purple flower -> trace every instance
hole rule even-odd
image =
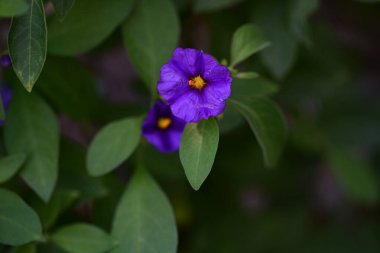
[[[11,66],[12,62],[11,64],[11,60],[8,54],[4,54],[6,55],[2,55],[1,58],[1,63],[2,67],[6,68],[10,66]]]
[[[211,116],[217,116],[223,112],[226,104],[226,99],[231,95],[231,84],[232,80],[228,68],[218,63],[212,56],[195,49],[187,49],[177,48],[174,52],[173,56],[166,65],[161,68],[160,77],[158,84],[158,92],[167,102],[170,106],[172,111],[175,116],[189,122],[197,122],[203,119],[207,119]]]
[[[6,111],[13,96],[12,91],[9,87],[5,85],[1,85],[0,87],[0,91],[3,104],[3,108],[5,112]],[[2,119],[0,119],[0,126],[2,126],[3,125],[5,121]]]
[[[0,87],[0,91],[3,104],[4,111],[5,109],[6,111],[8,107],[13,95],[12,90],[8,87],[10,86],[5,85],[1,85]]]
[[[162,101],[157,101],[153,107],[150,110],[142,126],[142,130],[143,136],[161,152],[173,152],[179,149],[179,146],[182,133],[186,124],[186,122],[178,118],[173,115],[169,106]]]

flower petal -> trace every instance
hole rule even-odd
[[[187,77],[187,80],[191,80],[190,79],[199,75],[204,72],[204,63],[203,52],[195,49],[187,49],[177,48],[174,52],[170,62],[172,64]]]

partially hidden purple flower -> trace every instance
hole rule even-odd
[[[177,48],[174,52],[172,57],[167,64],[162,67],[160,73],[160,79],[158,83],[158,92],[167,102],[170,106],[172,111],[175,116],[189,122],[197,122],[203,119],[206,119],[212,116],[217,116],[224,111],[226,104],[226,99],[231,95],[231,84],[232,80],[228,68],[220,64],[210,55],[195,49],[187,49]]]
[[[11,66],[12,63],[11,60],[10,56],[7,54],[5,54],[1,56],[1,63],[2,67],[6,68],[10,66]]]
[[[179,150],[180,141],[182,133],[186,124],[186,122],[178,118],[173,115],[170,108],[167,104],[162,101],[157,101],[153,107],[150,110],[142,126],[142,132],[144,137],[161,152],[173,152]]]
[[[0,91],[3,103],[3,106],[4,110],[7,110],[8,107],[13,95],[12,91],[9,86],[5,85],[1,85],[0,87]]]
[[[0,88],[0,92],[3,104],[3,108],[5,112],[8,108],[8,107],[13,95],[12,90],[6,85],[1,85]],[[4,124],[4,120],[1,120],[0,118],[0,126]]]

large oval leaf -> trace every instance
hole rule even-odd
[[[90,175],[97,176],[103,175],[113,170],[128,158],[136,148],[140,139],[140,132],[141,118],[129,118],[111,123],[106,126],[96,135],[89,148],[87,156],[87,169]]]
[[[26,182],[44,201],[48,201],[53,190],[56,182],[58,171],[59,130],[58,124],[53,111],[42,99],[35,94],[28,94],[23,91],[18,91],[15,95],[10,105],[7,120],[5,123],[5,144],[8,152],[12,154],[19,153],[23,153],[27,154],[28,158],[21,172],[21,176]]]
[[[8,17],[17,16],[23,14],[27,11],[29,6],[26,1],[27,0],[0,0],[0,17]]]
[[[123,253],[127,252],[140,253],[153,253],[157,252],[176,253],[178,238],[174,216],[168,200],[158,185],[147,172],[140,168],[133,177],[128,186],[117,207],[113,222],[112,235],[119,241],[120,245],[111,252],[114,253]]]
[[[129,14],[132,8],[134,0],[81,0],[76,2],[72,9],[66,16],[62,23],[58,18],[54,18],[49,25],[49,32],[48,41],[49,39],[48,50],[50,53],[62,55],[72,55],[85,52],[95,47],[105,40]]]
[[[41,0],[28,0],[30,4],[29,10],[22,16],[13,18],[8,38],[9,51],[13,67],[17,76],[27,91],[31,92],[32,89],[41,72],[46,59],[47,39],[47,32],[43,1]]]
[[[231,99],[231,105],[245,117],[256,137],[263,153],[265,162],[268,167],[274,167],[282,151],[286,138],[286,126],[282,114],[274,104],[267,99],[258,97],[253,97],[248,99],[235,100]]]
[[[179,21],[174,7],[170,0],[138,0],[136,4],[135,8],[131,15],[124,24],[122,29],[124,44],[127,50],[130,59],[135,68],[151,91],[155,92],[161,66],[168,60],[174,49],[179,39]]]
[[[23,164],[25,162],[26,156],[25,154],[21,153],[20,154],[16,154],[9,156],[0,158],[0,183],[2,183],[6,181],[12,177]]]
[[[52,239],[55,243],[68,252],[73,253],[100,253],[107,252],[115,246],[115,242],[112,237],[99,228],[95,226],[87,224],[81,223],[66,226],[60,229],[52,235]]]
[[[219,130],[218,125],[215,119],[211,118],[197,123],[188,124],[183,133],[180,146],[180,159],[185,171],[187,178],[194,189],[198,190],[209,174],[212,168],[218,146],[219,138]]]
[[[34,240],[40,239],[42,236],[42,230],[40,222],[38,217],[34,210],[29,207],[18,195],[7,190],[1,189],[0,190],[0,243],[15,246],[24,244]]]
[[[59,19],[62,21],[73,6],[75,2],[75,0],[52,0],[52,2],[54,6],[56,13]]]

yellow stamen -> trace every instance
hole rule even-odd
[[[199,75],[189,80],[189,85],[193,87],[198,89],[202,89],[206,84],[206,83],[203,78]]]
[[[159,117],[157,124],[158,128],[162,129],[163,130],[167,129],[171,124],[172,123],[170,118],[162,117],[160,119]]]

